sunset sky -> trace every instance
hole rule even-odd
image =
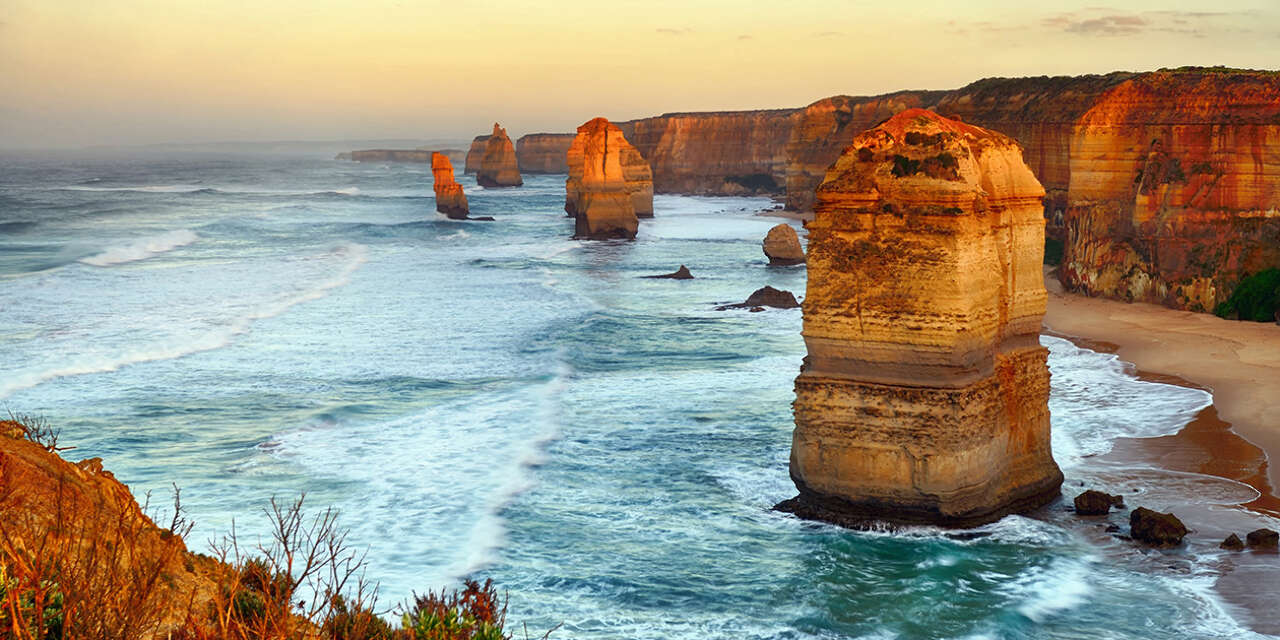
[[[795,107],[835,93],[872,94],[907,88],[956,88],[981,77],[1094,73],[1191,65],[1280,67],[1280,4],[1272,0],[1226,0],[1186,3],[1133,0],[1100,8],[1098,0],[1029,3],[1024,0],[807,1],[758,3],[726,0],[593,2],[525,2],[469,0],[0,0],[0,147],[42,147],[240,140],[414,138],[470,138],[500,120],[514,136],[533,131],[568,131],[596,114],[618,120],[675,111]]]

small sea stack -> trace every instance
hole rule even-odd
[[[452,219],[467,219],[469,212],[468,203],[461,184],[454,180],[453,167],[449,157],[437,152],[432,154],[431,159],[436,205],[437,211]]]
[[[479,172],[484,156],[489,135],[481,135],[474,138],[466,154],[464,162],[464,173],[469,174],[475,174]]]
[[[1043,188],[1023,161],[1020,147],[1009,137],[913,108],[856,137],[830,169],[816,194],[815,220],[809,223],[808,282],[803,307],[803,334],[809,354],[795,383],[795,422],[789,470],[800,495],[777,506],[780,510],[848,526],[863,526],[870,521],[971,526],[1042,505],[1057,496],[1063,477],[1050,452],[1048,351],[1038,341],[1047,298],[1041,271],[1044,241]]]
[[[518,161],[514,147],[505,130],[496,122],[491,135],[484,141],[484,151],[477,174],[477,183],[485,188],[500,187],[516,187],[524,184],[518,166]]]
[[[777,225],[770,229],[762,243],[763,252],[768,257],[770,266],[787,266],[805,263],[805,254],[797,233],[791,225],[783,223]]]
[[[634,239],[638,226],[641,211],[652,217],[653,184],[648,165],[640,154],[625,138],[620,128],[603,118],[595,118],[581,126],[567,153],[569,176],[566,182],[566,213],[575,218],[575,239]]]

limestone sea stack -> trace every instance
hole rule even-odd
[[[783,266],[799,264],[805,262],[805,255],[797,233],[790,225],[784,223],[777,225],[770,229],[762,243],[763,252],[769,259],[770,266]]]
[[[1048,352],[1037,341],[1047,298],[1041,273],[1044,240],[1043,189],[1023,160],[1020,147],[1007,136],[911,108],[857,137],[831,167],[816,193],[815,220],[809,224],[808,285],[803,307],[803,334],[809,353],[796,384],[795,422],[790,470],[801,495],[778,506],[799,515],[854,526],[869,520],[968,527],[1043,504],[1058,495],[1062,475],[1050,452]]]
[[[567,153],[569,176],[566,182],[566,212],[576,219],[575,237],[591,239],[634,238],[638,227],[638,216],[642,212],[652,217],[652,178],[647,165],[639,153],[625,138],[620,128],[603,118],[595,118],[581,126]]]
[[[479,172],[485,152],[487,143],[490,136],[486,135],[482,135],[474,138],[466,154],[464,166],[464,173],[469,174],[474,174]]]
[[[466,219],[469,213],[469,207],[461,185],[454,180],[452,163],[446,155],[439,153],[432,153],[432,169],[437,211],[446,215],[452,219]]]
[[[515,187],[523,184],[514,147],[505,130],[495,123],[492,133],[485,142],[484,154],[480,162],[480,166],[477,172],[477,183],[485,187]]]

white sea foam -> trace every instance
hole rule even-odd
[[[80,259],[80,262],[94,266],[103,267],[143,260],[196,242],[200,236],[188,229],[181,229],[143,238],[126,244],[110,247],[100,253]]]
[[[76,185],[61,188],[61,190],[72,191],[103,192],[130,192],[153,193],[189,193],[202,190],[207,187],[195,185],[156,185],[113,187],[96,187]]]
[[[1085,561],[1060,558],[1055,560],[1047,566],[1030,570],[1013,581],[1012,588],[1025,593],[1025,600],[1016,608],[1020,614],[1037,623],[1041,623],[1054,616],[1084,604],[1093,589],[1089,583],[1089,568]]]
[[[333,277],[278,298],[264,302],[250,311],[223,324],[219,328],[197,335],[184,337],[180,342],[154,344],[114,354],[86,357],[42,369],[30,370],[6,377],[0,384],[0,398],[4,398],[20,390],[30,388],[55,379],[78,375],[112,372],[129,365],[178,358],[227,346],[236,336],[246,333],[255,321],[278,316],[294,306],[324,297],[330,290],[345,285],[356,270],[367,261],[367,249],[363,245],[351,243],[334,249],[331,254],[348,258]]]

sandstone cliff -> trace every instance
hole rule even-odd
[[[791,472],[801,496],[780,506],[804,515],[849,524],[863,518],[956,525],[976,524],[1043,503],[1057,495],[1062,476],[1050,454],[1047,352],[1037,341],[1047,298],[1041,276],[1043,241],[1042,188],[1023,161],[1019,146],[1006,136],[912,108],[857,137],[829,170],[816,195],[816,217],[809,227],[808,287],[803,306],[807,363],[797,380]]]
[[[575,237],[587,239],[634,238],[638,227],[638,212],[645,211],[652,216],[652,182],[647,166],[637,151],[625,138],[621,129],[604,118],[596,118],[580,126],[568,152],[569,176],[566,182],[566,212],[575,218]]]
[[[709,195],[780,194],[784,189],[786,175],[785,148],[796,109],[700,113],[678,113],[618,123],[627,139],[638,149],[652,169],[655,190],[661,193],[679,193]]]
[[[1280,265],[1280,73],[1221,70],[1184,70],[1145,74],[1128,79],[1103,93],[1074,125],[1070,147],[1068,206],[1065,215],[1065,248],[1061,277],[1065,286],[1096,295],[1160,303],[1178,308],[1209,312],[1228,297],[1242,276]]]
[[[535,133],[520,137],[516,143],[516,153],[520,172],[535,174],[555,174],[568,172],[567,152],[576,134]]]
[[[486,135],[474,137],[465,157],[464,173],[469,174],[478,173],[480,169],[485,153],[488,140],[490,136]]]
[[[435,195],[437,211],[445,214],[452,219],[464,219],[468,216],[469,208],[462,186],[455,181],[452,164],[447,156],[439,153],[432,153],[433,188]]]
[[[505,130],[495,123],[492,133],[485,142],[484,152],[477,175],[477,183],[485,187],[508,187],[521,186],[523,182],[520,173],[514,147]]]

